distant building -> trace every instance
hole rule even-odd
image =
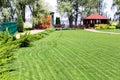
[[[93,14],[83,19],[83,23],[86,28],[93,27],[94,29],[95,25],[96,24],[108,24],[109,22],[109,18],[106,17],[99,14]]]

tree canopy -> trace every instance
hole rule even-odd
[[[8,18],[13,18],[13,17],[16,13],[18,17],[19,16],[21,15],[22,17],[22,19],[25,23],[25,12],[26,6],[29,6],[30,9],[32,14],[33,20],[33,24],[36,23],[37,25],[38,19],[39,17],[39,21],[45,20],[43,19],[43,15],[44,16],[49,13],[47,5],[49,5],[43,2],[45,1],[41,0],[0,0],[0,11],[2,12],[2,16],[4,19],[5,20]],[[33,26],[35,26],[34,24]]]
[[[58,10],[63,16],[63,14],[67,14],[69,22],[69,25],[72,26],[73,25],[73,21],[75,21],[75,25],[77,25],[77,21],[80,16],[81,16],[81,18],[85,16],[87,16],[93,13],[97,13],[102,14],[103,13],[102,9],[103,5],[103,0],[57,0],[58,6]]]

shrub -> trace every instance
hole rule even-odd
[[[94,28],[97,30],[102,29],[99,27],[101,26],[98,26]]]
[[[117,26],[116,24],[116,29],[120,29],[120,24],[118,24]]]
[[[107,26],[102,25],[104,26],[102,26],[101,24],[100,28],[103,29],[107,29],[109,27]]]
[[[117,25],[118,25],[119,22],[117,21],[109,21],[110,25],[116,26]]]
[[[19,14],[17,20],[18,32],[23,32],[23,28],[24,24],[22,18],[21,14],[20,16]]]
[[[7,73],[8,75],[10,71],[11,72],[13,70],[11,66],[11,64],[15,58],[13,52],[14,49],[17,48],[17,45],[13,44],[13,42],[17,39],[15,37],[10,35],[7,29],[5,32],[1,32],[0,35],[0,80],[12,80],[9,78],[10,79],[6,79],[8,78]]]
[[[29,40],[32,41],[38,40],[44,38],[45,36],[44,35],[39,33],[40,34],[34,34],[29,36]]]
[[[21,47],[28,47],[30,44],[29,34],[30,35],[29,33],[25,33],[24,35],[20,35],[20,39],[17,40],[17,42],[20,48]]]
[[[11,41],[15,41],[16,39],[16,38],[13,34],[13,36],[9,34],[9,32],[7,28],[5,32],[0,32],[0,44],[4,44],[9,42],[10,44]]]
[[[116,26],[109,26],[108,29],[116,29]]]
[[[95,29],[115,29],[116,27],[115,26],[111,26],[106,24],[98,24],[100,25],[96,25]]]
[[[49,34],[49,33],[54,31],[54,29],[49,29],[44,32],[36,34],[31,35],[28,33],[23,34],[25,35],[21,35],[19,39],[17,39],[13,36],[10,35],[10,33],[9,35],[7,31],[2,33],[0,33],[0,44],[1,43],[1,41],[4,41],[4,44],[1,44],[0,45],[0,80],[14,80],[14,79],[7,77],[9,76],[9,72],[14,71],[12,70],[16,70],[11,67],[12,64],[11,64],[15,58],[13,53],[14,49],[21,47],[27,47],[29,46],[31,41],[34,41],[42,38]]]
[[[43,32],[36,34],[29,35],[29,40],[32,41],[38,40],[43,38],[48,35],[52,32],[56,30],[54,29],[48,29]]]

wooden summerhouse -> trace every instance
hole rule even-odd
[[[83,23],[86,29],[87,28],[92,27],[93,28],[96,26],[94,25],[101,24],[108,24],[109,23],[109,19],[106,17],[99,14],[93,14],[83,19]]]

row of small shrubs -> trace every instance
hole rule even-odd
[[[17,40],[15,36],[11,36],[8,31],[7,29],[6,32],[1,32],[0,35],[0,80],[13,80],[13,79],[8,77],[8,75],[9,75],[11,71],[15,70],[16,69],[12,69],[11,65],[15,58],[14,55],[14,50],[21,47],[26,47],[30,46],[30,42],[38,40],[43,38],[48,35],[55,30],[53,29],[49,29],[45,31],[37,34],[32,34],[34,35],[27,33],[23,35],[20,35],[20,38],[18,39]]]
[[[95,29],[99,30],[100,29],[116,29],[116,26],[104,24],[97,24],[96,26],[95,24]]]

